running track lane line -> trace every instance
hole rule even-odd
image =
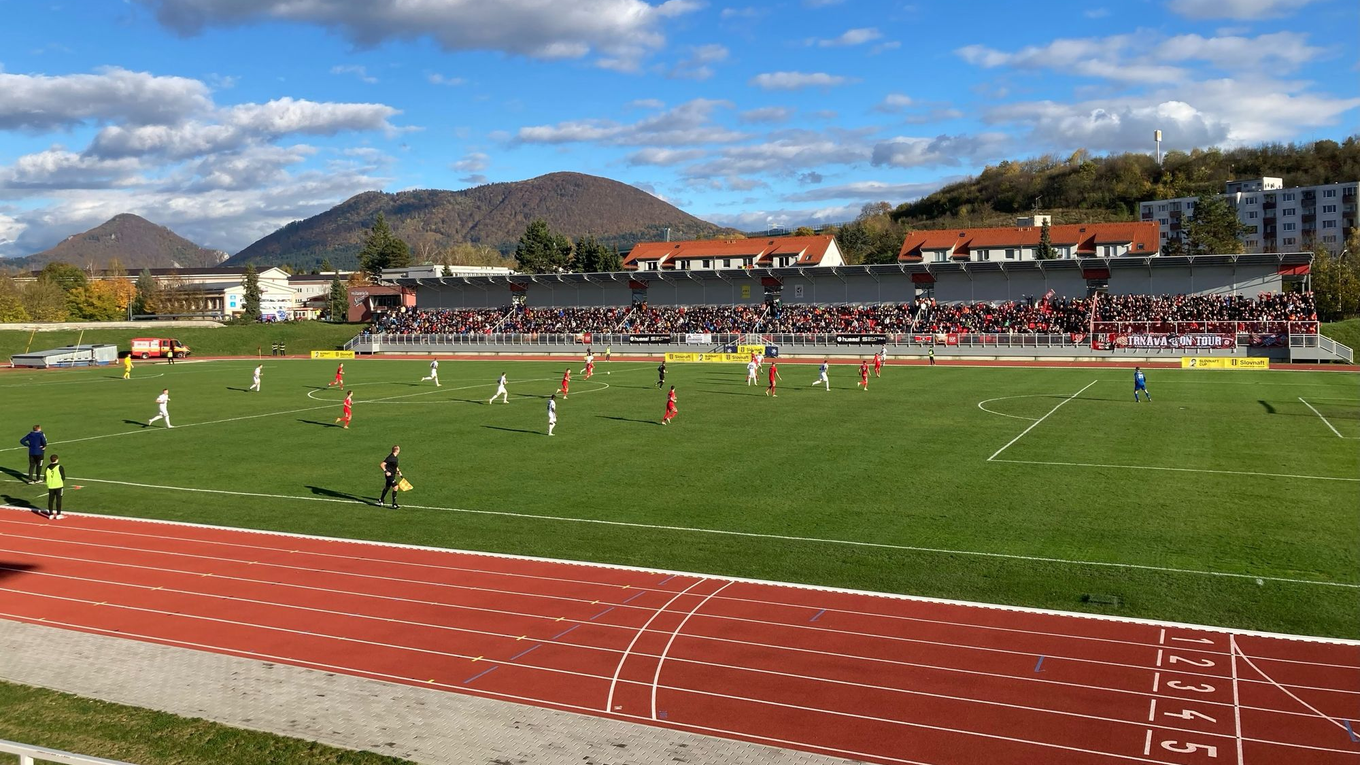
[[[992,461],[1003,452],[1048,418],[1064,405],[1077,397],[1099,381],[1098,379],[1088,384],[1078,391],[1057,404],[1047,413],[1035,421],[1018,435],[1008,442],[989,457],[987,461]]]
[[[972,622],[960,622],[876,611],[863,611],[845,608],[829,607],[821,611],[886,620],[948,626],[1083,641],[1099,642],[1141,647],[1155,647],[1160,644],[1088,635],[1067,634],[1030,629],[1022,629]],[[564,577],[554,577],[492,569],[483,569],[464,566],[445,566],[418,561],[335,554],[312,549],[291,551],[305,555],[349,561],[358,560],[386,565],[407,566],[443,571],[531,579],[559,583],[596,585],[614,589],[618,584],[592,579],[576,579]],[[94,527],[75,527],[74,529],[85,533],[146,538],[163,542],[170,539],[208,546],[217,546],[262,551],[281,552],[280,548],[223,541],[219,539],[155,535]],[[11,534],[10,537],[63,544],[74,544],[120,550],[143,551],[232,562],[255,562],[231,557],[209,556],[198,556],[186,553],[169,553],[119,545],[110,545],[67,539]],[[799,609],[817,607],[785,600],[767,600],[726,596],[716,600],[734,603],[764,605],[782,608]],[[433,602],[329,588],[310,588],[305,585],[286,585],[342,594],[390,599],[407,602],[434,604]],[[105,560],[72,559],[93,563],[178,573],[187,573],[181,570],[112,562]],[[1349,665],[1333,665],[1317,662],[1271,657],[1272,661],[1289,663],[1350,668]],[[671,590],[637,587],[637,593],[617,605],[624,606],[637,597],[648,592],[672,593]],[[0,522],[24,528],[34,527],[33,522],[24,522],[0,516]],[[501,613],[513,613],[492,609],[478,609],[461,604],[439,603],[444,606]],[[1182,646],[1179,650],[1221,655],[1216,651]],[[342,540],[326,538],[313,540],[339,544]],[[437,582],[427,582],[433,586],[458,586]],[[662,585],[674,578],[672,574],[657,584]],[[307,568],[302,570],[322,572],[333,570]],[[359,576],[369,576],[359,572],[338,572]],[[612,570],[609,566],[596,564],[595,568]],[[288,568],[287,564],[264,564]],[[30,551],[1,550],[14,553]],[[59,557],[33,553],[29,553],[45,557]],[[513,592],[487,588],[495,592]],[[427,581],[399,579],[398,581]],[[258,581],[243,578],[239,581]],[[572,564],[583,568],[585,564]],[[440,550],[445,553],[458,551]],[[809,621],[814,622],[819,614]]]
[[[1085,566],[1253,580],[1259,579],[1283,583],[1360,589],[1360,584],[1297,579],[1293,578],[1154,566],[1142,564],[1096,561],[1085,561],[1038,556],[978,551],[957,550],[885,543],[738,531],[734,530],[692,527],[502,511],[415,505],[407,505],[410,509],[431,510],[465,514],[507,517],[516,519],[600,525],[697,534],[701,534],[902,551],[1048,563],[1075,566]],[[141,488],[234,496],[371,506],[366,503],[337,498],[315,497],[161,485],[85,477],[74,477],[70,480]],[[30,512],[31,508],[0,506]],[[1331,479],[1356,481],[1360,479]]]
[[[707,579],[699,579],[684,590],[677,593],[659,609],[655,610],[651,616],[635,633],[632,639],[620,657],[610,682],[604,711],[609,712],[613,710],[613,703],[615,692],[623,666],[639,640],[658,616],[669,608],[671,604],[695,588],[704,583]]]
[[[691,617],[705,604],[724,589],[731,585],[735,582],[727,581],[719,588],[705,597],[688,612],[671,634],[658,660],[651,686],[651,717],[653,721],[658,719],[657,699],[660,674],[672,646],[675,640]]]
[[[715,596],[715,593],[714,594]]]

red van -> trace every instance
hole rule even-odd
[[[176,358],[184,358],[190,354],[190,349],[180,343],[177,339],[169,338],[136,338],[131,341],[131,355],[135,358],[143,359],[160,357],[167,358],[172,348]]]

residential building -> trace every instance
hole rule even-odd
[[[720,239],[638,243],[623,260],[623,269],[631,271],[653,271],[668,270],[691,271],[715,271],[760,268],[805,268],[844,266],[844,259],[834,237],[830,235],[811,235],[807,236],[755,237],[747,239]]]
[[[1355,181],[1304,187],[1284,188],[1282,180],[1273,176],[1227,182],[1224,194],[1236,210],[1240,221],[1247,228],[1243,241],[1246,252],[1285,252],[1309,250],[1317,243],[1339,253],[1356,224],[1357,193],[1360,189],[1360,181]],[[1186,225],[1192,217],[1199,197],[1181,197],[1140,203],[1141,221],[1157,223],[1162,246],[1173,241],[1187,242]]]
[[[1157,227],[1150,223],[1051,224],[1051,216],[1038,215],[1019,219],[1016,227],[928,230],[914,231],[906,237],[898,258],[901,263],[988,262],[1006,263],[1035,260],[1045,223],[1048,223],[1050,241],[1057,259],[1067,259],[1097,257],[1156,256],[1160,251]]]

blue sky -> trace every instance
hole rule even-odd
[[[1166,149],[1344,137],[1360,132],[1360,7],[1352,0],[1127,0],[1105,3],[940,2],[641,0],[0,0],[0,206],[0,257],[32,253],[121,212],[135,212],[207,246],[234,252],[289,221],[313,215],[361,191],[444,188],[523,179],[562,169],[597,174],[635,185],[710,221],[750,229],[848,220],[865,202],[905,202],[1002,159],[1071,152],[1151,151],[1151,130],[1163,129]]]

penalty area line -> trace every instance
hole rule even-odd
[[[733,530],[643,523],[637,522],[547,515],[506,511],[415,505],[408,505],[412,509],[552,522],[586,524],[674,532],[840,546],[1044,563],[1072,566],[1147,571],[1166,574],[1177,574],[1278,582],[1282,583],[1360,589],[1358,584],[1156,566],[1144,564],[1077,560],[1017,554],[924,547],[886,543],[741,531]],[[138,488],[231,496],[372,506],[371,502],[329,497],[315,497],[163,485],[73,476],[70,480]]]

